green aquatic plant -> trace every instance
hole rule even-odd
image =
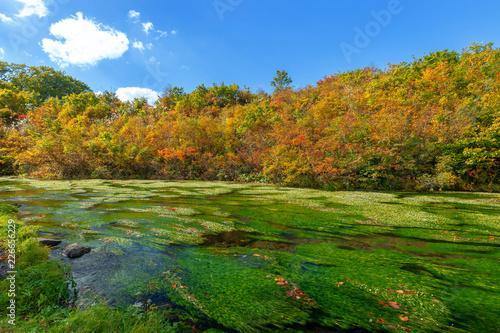
[[[34,182],[9,178],[1,182],[17,190],[2,193],[1,201],[22,204],[18,217],[37,227],[39,232],[58,237],[69,243],[77,241],[92,248],[92,252],[72,262],[78,287],[100,290],[113,304],[132,305],[149,293],[143,292],[139,296],[127,291],[133,286],[139,290],[147,290],[149,281],[154,281],[154,294],[161,295],[193,321],[220,328],[241,331],[310,331],[314,325],[325,331],[360,328],[370,331],[456,331],[481,332],[494,326],[500,301],[495,285],[499,286],[498,256],[500,197],[496,194],[447,192],[436,194],[361,192],[334,192],[263,185],[214,182],[108,181]],[[461,307],[462,303],[482,313],[472,318],[469,312]],[[62,190],[63,185],[71,188],[73,192]]]

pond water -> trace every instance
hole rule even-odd
[[[222,331],[300,331],[330,332],[349,330],[364,332],[394,331],[433,332],[499,332],[500,306],[500,267],[499,263],[500,231],[500,195],[484,193],[458,193],[424,194],[367,192],[332,192],[261,185],[217,182],[195,182],[82,180],[78,181],[43,181],[13,178],[0,178],[0,202],[19,205],[18,217],[27,224],[40,226],[40,237],[62,239],[61,245],[52,250],[51,258],[70,263],[82,303],[97,296],[105,298],[111,305],[134,305],[155,304],[166,309],[173,307]],[[93,249],[81,258],[69,259],[60,255],[64,246],[77,242]]]

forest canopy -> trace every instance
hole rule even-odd
[[[407,63],[389,65],[387,69],[367,68],[327,75],[315,85],[294,89],[290,87],[291,79],[285,71],[278,71],[273,83],[274,94],[254,93],[235,84],[201,85],[188,94],[180,87],[167,88],[155,105],[148,105],[145,98],[123,103],[111,92],[96,94],[85,84],[51,68],[0,63],[0,167],[2,173],[50,179],[87,178],[149,178],[254,181],[331,189],[474,190],[498,191],[500,164],[500,50],[491,44],[473,44],[461,52],[446,50],[432,53]]]

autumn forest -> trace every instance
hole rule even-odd
[[[93,93],[86,84],[48,67],[34,67],[0,62],[0,173],[6,175],[22,175],[44,179],[130,179],[219,180],[269,183],[336,190],[350,189],[404,190],[433,191],[440,190],[499,191],[500,184],[500,50],[491,44],[473,44],[461,52],[446,50],[432,53],[407,63],[393,64],[384,69],[366,68],[326,76],[314,86],[295,88],[288,73],[279,70],[271,84],[275,89],[272,94],[251,91],[234,84],[201,85],[189,93],[178,87],[167,88],[153,106],[144,98],[122,103],[113,92]]]

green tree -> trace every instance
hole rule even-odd
[[[38,105],[50,97],[56,97],[61,98],[68,95],[91,91],[88,85],[65,74],[65,73],[46,66],[34,67],[27,66],[23,64],[11,64],[4,62],[0,62],[0,85],[4,86],[9,83],[19,90],[30,91],[38,94]]]
[[[273,82],[272,80],[271,85],[275,88],[274,93],[278,93],[288,89],[293,81],[285,70],[279,71],[278,69],[277,74],[277,76],[273,78]]]

